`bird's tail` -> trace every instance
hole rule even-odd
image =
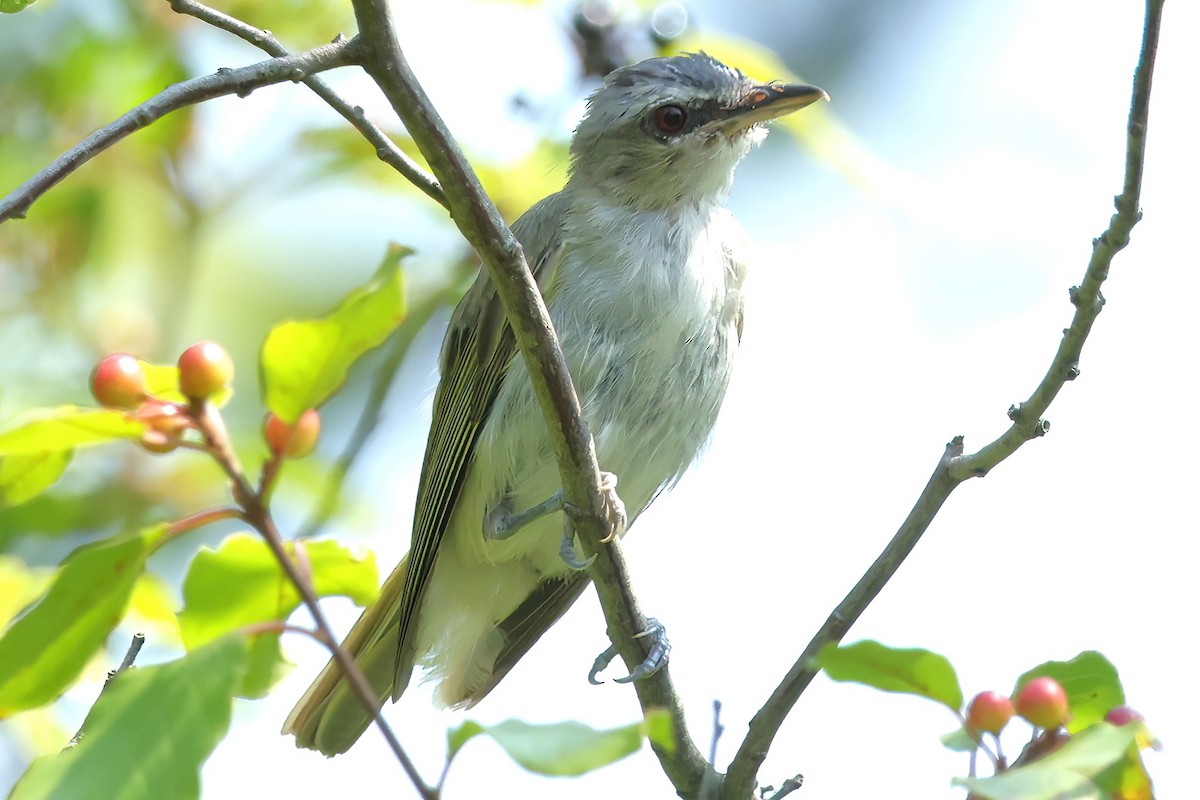
[[[317,750],[329,756],[345,753],[369,726],[373,718],[350,688],[338,664],[332,658],[291,711],[281,733],[295,735],[297,747]],[[383,585],[379,599],[365,610],[341,645],[354,657],[381,703],[392,694],[397,673],[398,640],[396,633],[400,600],[407,571],[408,559],[406,555]],[[406,683],[411,671],[411,664],[406,664],[401,672]]]

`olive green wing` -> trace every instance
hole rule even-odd
[[[517,355],[514,337],[488,272],[483,269],[454,312],[441,350],[441,376],[434,398],[432,420],[419,485],[407,571],[397,612],[398,646],[393,699],[406,689],[413,667],[416,620],[446,530],[471,463],[476,442],[511,360]],[[534,206],[512,225],[543,295],[552,292],[554,272],[561,249],[560,231],[565,205],[561,194],[552,195]]]

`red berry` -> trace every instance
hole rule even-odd
[[[974,731],[985,731],[998,735],[1014,714],[1014,707],[1012,702],[1008,697],[993,691],[986,691],[978,694],[973,698],[968,708],[966,720],[967,727]]]
[[[206,341],[193,345],[183,352],[178,361],[180,389],[185,396],[194,399],[206,399],[227,387],[233,377],[234,367],[232,359],[226,350],[218,344]]]
[[[1137,721],[1144,721],[1144,716],[1138,711],[1127,705],[1123,705],[1112,709],[1108,713],[1105,717],[1106,721],[1117,726],[1122,726]]]
[[[320,432],[320,419],[316,410],[310,409],[302,413],[295,423],[288,424],[271,413],[267,414],[264,424],[264,438],[272,453],[289,458],[301,458],[311,453],[315,448]]]
[[[140,365],[135,358],[127,354],[113,354],[102,359],[93,371],[91,378],[91,390],[93,395],[101,405],[112,408],[129,409],[136,407],[146,395],[146,378]]]
[[[1066,692],[1055,679],[1045,676],[1040,676],[1032,679],[1021,687],[1015,699],[1015,708],[1017,713],[1036,727],[1052,730],[1057,729],[1068,717],[1069,706]]]

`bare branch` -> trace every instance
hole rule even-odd
[[[131,668],[145,641],[145,636],[141,633],[135,633],[125,655],[117,668],[108,674],[99,694],[102,695],[119,675]],[[64,749],[69,749],[76,746],[85,734],[84,725],[82,725],[68,743]]]
[[[236,69],[219,69],[216,73],[184,81],[168,88],[137,106],[114,122],[98,130],[56,159],[51,164],[0,201],[0,223],[13,218],[23,218],[32,204],[47,191],[94,157],[127,136],[149,125],[170,112],[211,99],[233,94],[243,98],[256,89],[289,80],[299,82],[311,74],[355,63],[357,46],[355,40],[340,39],[333,43],[299,54],[273,59]]]
[[[550,433],[567,503],[586,512],[575,520],[583,549],[597,558],[589,569],[606,617],[609,635],[630,671],[645,658],[644,644],[634,636],[646,628],[645,620],[631,591],[619,543],[615,538],[604,547],[600,541],[607,535],[604,498],[592,439],[586,426],[563,353],[519,243],[503,221],[409,67],[400,48],[386,0],[353,0],[364,50],[361,64],[380,86],[440,182],[459,230],[477,251],[492,278],[525,362]],[[673,718],[676,744],[672,753],[654,746],[664,770],[681,795],[696,796],[707,765],[699,750],[689,737],[680,703],[666,669],[634,683],[642,708],[665,707]]]
[[[963,455],[963,438],[958,436],[949,444],[934,473],[901,527],[875,562],[825,622],[750,724],[750,729],[728,770],[723,797],[733,800],[749,796],[762,763],[778,729],[816,673],[812,660],[823,646],[839,641],[900,567],[953,489],[968,478],[984,475],[1030,439],[1045,434],[1049,424],[1040,418],[1066,381],[1077,377],[1079,355],[1104,301],[1100,291],[1114,255],[1128,243],[1130,231],[1140,219],[1140,194],[1151,83],[1161,18],[1163,0],[1148,0],[1142,46],[1135,74],[1129,120],[1124,187],[1107,230],[1093,242],[1093,253],[1080,286],[1072,289],[1071,300],[1078,308],[1048,371],[1027,402],[1009,411],[1014,423],[1006,433],[973,455]]]
[[[403,152],[383,130],[366,118],[361,107],[351,105],[339,95],[320,77],[308,76],[302,82],[361,133],[364,138],[375,147],[377,157],[397,171],[428,196],[444,207],[448,207],[446,199],[437,181]],[[193,0],[169,0],[172,10],[190,16],[234,35],[277,58],[289,56],[289,51],[268,31],[257,28]]]

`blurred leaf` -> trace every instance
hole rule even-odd
[[[184,609],[178,616],[183,641],[189,651],[228,633],[252,624],[285,620],[301,604],[301,598],[264,541],[256,535],[241,533],[226,538],[217,549],[202,548],[192,561],[183,585]],[[378,572],[373,553],[359,558],[333,540],[305,542],[305,553],[311,566],[314,587],[320,597],[342,595],[365,607],[378,595]],[[251,697],[261,697],[281,675],[287,664],[280,651],[277,632],[253,635],[246,683],[238,693]],[[295,553],[295,544],[288,542],[289,553]]]
[[[39,706],[55,698],[76,679],[85,665],[123,616],[136,579],[142,573],[146,557],[161,538],[167,526],[159,525],[139,532],[80,547],[68,556],[47,592],[36,605],[12,624],[0,639],[0,719],[16,711]]]
[[[986,778],[957,778],[953,783],[968,788],[974,795],[987,800],[1055,800],[1059,798],[1108,800],[1113,796],[1099,782],[1103,776],[1111,777],[1111,769],[1131,759],[1136,759],[1136,725],[1116,727],[1105,723],[1097,725],[1075,736],[1058,750],[1032,763]]]
[[[651,727],[661,736],[664,727],[657,718],[652,726],[642,722],[607,730],[598,730],[574,721],[539,725],[511,719],[488,727],[469,721],[448,733],[449,759],[469,740],[480,734],[489,735],[516,762],[531,772],[552,776],[577,776],[615,762],[637,751]]]
[[[473,738],[486,732],[485,728],[480,724],[469,719],[460,725],[447,731],[447,765],[462,747]]]
[[[1125,702],[1125,695],[1115,667],[1100,653],[1093,651],[1085,651],[1069,661],[1049,661],[1021,675],[1018,679],[1012,695],[1016,697],[1020,689],[1034,677],[1047,676],[1059,682],[1067,693],[1071,715],[1065,726],[1069,733],[1076,733],[1103,719],[1109,711]]]
[[[120,439],[137,439],[147,430],[144,424],[117,410],[80,408],[75,406],[61,406],[56,408],[39,410],[27,421],[0,434],[0,456],[20,455],[25,456],[72,449],[81,446],[104,443]]]
[[[961,727],[942,735],[939,738],[943,746],[953,751],[968,752],[974,751],[979,746],[977,742],[965,728]]]
[[[19,12],[30,5],[36,0],[0,0],[0,13],[8,13],[10,14]]]
[[[1095,783],[1110,793],[1103,800],[1154,800],[1154,796],[1152,782],[1138,751],[1141,747],[1150,745],[1143,743],[1153,740],[1143,724],[1139,724],[1135,735],[1136,744],[1128,750],[1126,757],[1099,774],[1096,778]]]
[[[67,468],[73,455],[73,449],[18,455],[13,455],[0,458],[0,507],[20,505],[32,499],[53,485]]]
[[[135,515],[146,511],[146,501],[144,496],[125,486],[105,482],[96,487],[79,492],[72,492],[63,487],[41,495],[17,507],[0,507],[0,549],[4,548],[9,539],[22,535],[58,536],[83,531],[111,531],[115,525],[122,524]],[[171,517],[170,511],[159,516]]]
[[[0,627],[7,625],[18,613],[37,597],[43,593],[50,580],[52,570],[45,569],[30,569],[20,558],[10,555],[0,554]]]
[[[874,641],[867,640],[846,646],[831,644],[824,647],[813,661],[834,680],[857,682],[885,691],[918,695],[943,703],[957,713],[963,704],[963,695],[953,667],[944,656],[922,649],[902,649],[892,648]]]
[[[157,646],[180,643],[180,631],[176,613],[177,601],[172,591],[161,577],[149,572],[145,572],[137,579],[129,604],[127,626],[144,632],[149,628],[154,629],[153,638]]]
[[[359,356],[383,342],[405,318],[404,284],[400,261],[412,251],[404,247],[393,245],[372,280],[347,295],[329,316],[317,320],[284,322],[272,329],[263,344],[260,368],[265,404],[278,418],[293,423],[305,410],[318,407],[343,384],[349,368]]]
[[[234,692],[246,670],[247,646],[243,637],[228,636],[173,662],[128,670],[117,677],[100,696],[83,724],[84,734],[74,748],[37,760],[20,780],[9,800],[30,800],[76,798],[104,798],[108,800],[187,800],[200,797],[199,769],[229,728]]]

